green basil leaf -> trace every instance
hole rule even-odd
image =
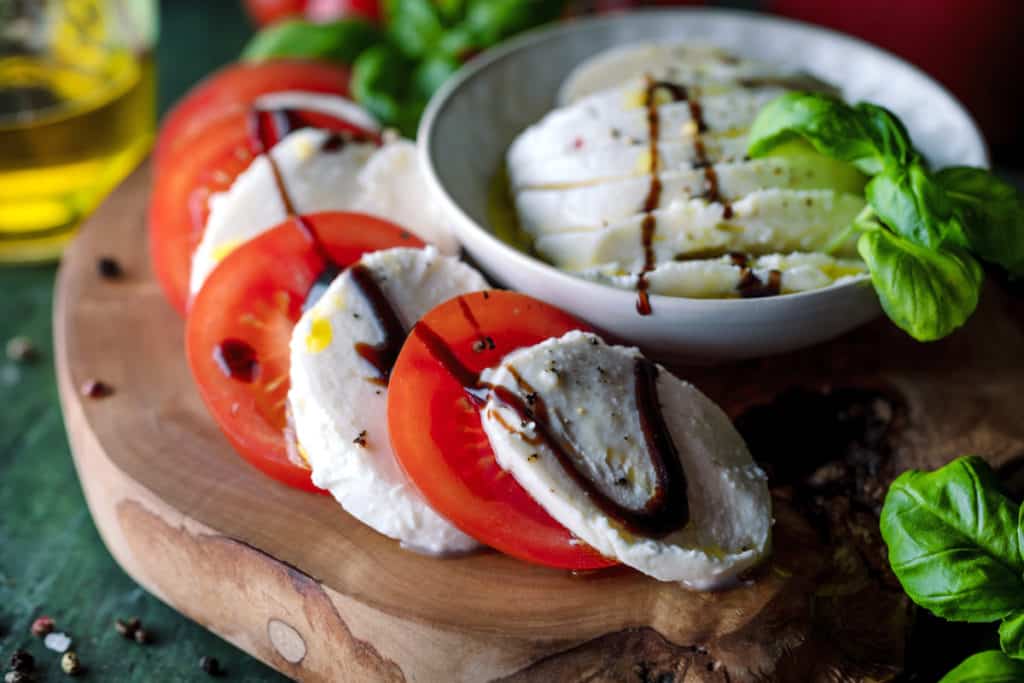
[[[931,176],[917,160],[905,166],[889,166],[869,182],[865,189],[867,201],[881,220],[897,234],[919,245],[934,249],[946,242],[959,242],[960,222],[943,188],[934,182]]]
[[[315,59],[351,64],[365,49],[382,41],[384,36],[372,23],[358,19],[347,19],[334,22],[317,24],[301,20],[289,20],[269,26],[254,36],[243,50],[241,58],[246,61],[261,61],[280,58]]]
[[[890,163],[904,157],[912,148],[901,124],[885,110],[869,104],[855,108],[830,95],[819,93],[789,92],[770,102],[760,111],[751,128],[748,140],[748,154],[752,157],[766,156],[781,144],[798,137],[804,138],[821,154],[852,163],[861,171],[870,175],[878,174]]]
[[[1018,683],[1024,680],[1024,662],[1010,658],[998,650],[993,650],[976,654],[970,657],[948,673],[941,679],[939,683]]]
[[[386,6],[388,32],[397,46],[407,57],[420,58],[431,52],[441,39],[445,29],[440,16],[430,0],[389,0]]]
[[[933,251],[915,244],[884,229],[877,229],[863,233],[858,242],[858,251],[867,264],[874,285],[886,314],[898,326],[919,341],[932,341],[945,337],[963,324],[976,309],[980,294],[983,272],[977,261],[964,250],[951,245]]]
[[[1024,659],[1024,611],[1016,611],[1004,619],[1000,625],[999,630],[1000,646],[1005,654],[1015,659]]]
[[[935,182],[944,189],[952,205],[959,215],[963,231],[963,237],[961,245],[973,251],[982,259],[1000,265],[1016,276],[1024,275],[1024,196],[1013,186],[984,169],[969,167],[948,167],[937,172],[934,177]]]
[[[908,471],[898,477],[888,491],[881,514],[881,533],[888,547],[890,565],[905,590],[915,603],[948,620],[976,622],[996,621],[1024,607],[1024,582],[1021,578],[1022,564],[1017,532],[1018,506],[1002,494],[996,476],[984,461],[976,457],[962,457],[931,473]]]
[[[514,34],[553,20],[559,17],[566,5],[565,0],[470,0],[463,26],[473,34],[481,47],[489,47]]]
[[[435,55],[423,60],[416,68],[413,74],[412,79],[415,96],[426,103],[442,84],[458,70],[459,64],[455,59],[442,55]]]
[[[402,116],[402,101],[408,88],[408,75],[411,71],[411,65],[395,48],[387,44],[381,44],[364,51],[354,63],[351,84],[351,91],[356,100],[379,119],[383,124],[393,126],[397,125]]]
[[[855,105],[854,109],[863,116],[866,126],[870,131],[876,147],[883,155],[900,165],[905,165],[909,163],[917,156],[912,146],[908,132],[902,122],[893,114],[885,108],[871,103],[862,102]]]

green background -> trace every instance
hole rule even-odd
[[[41,681],[68,680],[60,670],[59,656],[29,634],[31,621],[40,614],[50,615],[74,640],[73,647],[89,671],[80,680],[135,682],[191,681],[208,679],[196,666],[201,655],[216,656],[232,681],[274,681],[286,679],[172,610],[137,586],[115,563],[102,543],[89,515],[72,464],[58,403],[53,364],[51,315],[55,266],[0,267],[0,345],[12,336],[25,335],[39,348],[40,358],[33,364],[16,364],[0,356],[0,648],[4,671],[12,651],[23,646],[37,658]],[[161,6],[161,37],[157,54],[161,112],[165,111],[191,84],[216,67],[235,58],[251,31],[237,0],[166,0]],[[120,637],[113,628],[114,618],[138,616],[156,641],[144,647]]]

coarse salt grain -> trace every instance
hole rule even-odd
[[[60,632],[53,632],[46,635],[44,639],[44,644],[46,648],[59,653],[64,653],[70,647],[72,640],[67,634]]]

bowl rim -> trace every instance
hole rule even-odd
[[[513,265],[542,272],[556,283],[567,287],[599,289],[605,296],[615,299],[635,301],[636,292],[576,276],[506,243],[467,214],[446,189],[436,169],[432,153],[436,124],[457,92],[470,82],[486,74],[493,66],[532,46],[572,32],[591,30],[600,25],[622,21],[638,15],[676,17],[697,15],[746,20],[813,31],[849,47],[867,51],[898,63],[949,99],[967,123],[973,145],[980,149],[986,168],[991,166],[990,152],[976,121],[962,102],[943,85],[918,67],[889,51],[846,33],[798,20],[749,10],[699,7],[680,7],[671,9],[644,8],[603,16],[594,16],[559,22],[529,30],[475,56],[441,86],[428,103],[417,131],[417,157],[431,190],[459,220],[454,221],[456,236],[467,230],[500,258],[508,260]],[[650,294],[651,308],[680,310],[697,306],[729,307],[738,314],[743,308],[784,306],[792,302],[835,297],[870,283],[870,273],[864,273],[841,283],[817,289],[764,298],[701,298]]]

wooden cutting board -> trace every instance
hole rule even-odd
[[[182,321],[164,300],[149,267],[144,217],[151,172],[148,163],[135,172],[86,224],[61,265],[55,312],[57,363],[62,404],[76,465],[93,517],[111,553],[129,574],[160,599],[289,676],[309,681],[619,681],[886,680],[903,667],[909,605],[887,573],[874,515],[888,480],[907,467],[934,467],[965,451],[983,454],[999,465],[1024,454],[1024,419],[1018,398],[1024,390],[1024,305],[995,286],[986,291],[982,308],[967,328],[941,344],[916,345],[883,320],[827,345],[787,356],[712,368],[679,370],[732,413],[772,478],[776,515],[773,559],[738,588],[714,594],[692,593],[621,568],[582,575],[536,567],[490,552],[446,561],[411,554],[347,516],[330,498],[287,489],[255,471],[235,455],[204,408],[194,387],[183,355]],[[99,278],[96,265],[100,256],[116,257],[126,271],[120,281]],[[108,383],[114,394],[100,399],[84,398],[78,388],[90,378]]]

